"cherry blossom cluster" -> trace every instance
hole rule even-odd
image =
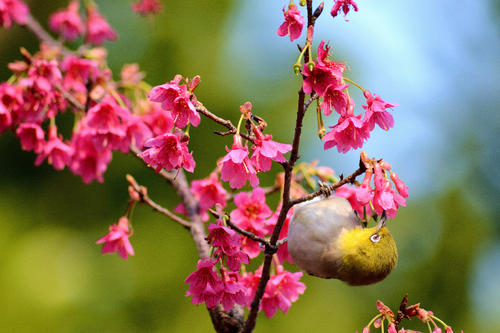
[[[293,0],[291,0],[288,6],[288,9],[283,8],[283,13],[285,21],[279,27],[277,32],[279,36],[284,36],[288,35],[291,42],[299,38],[302,32],[303,27],[305,23],[305,20],[297,6],[293,2]],[[346,17],[351,7],[354,11],[358,11],[358,7],[356,3],[352,0],[335,0],[335,1],[330,13],[331,13],[332,17],[336,17],[341,10],[344,13],[345,21],[348,21]]]
[[[132,10],[141,15],[146,16],[153,14],[157,14],[162,10],[162,6],[160,2],[157,0],[141,0],[137,2],[132,3]]]
[[[421,333],[421,332],[403,328],[398,329],[403,318],[409,320],[415,316],[428,326],[429,332],[436,333],[453,333],[451,326],[449,326],[440,319],[434,315],[432,311],[428,311],[420,307],[420,303],[415,304],[410,306],[406,306],[407,298],[407,294],[403,300],[401,309],[399,309],[396,317],[392,310],[380,301],[376,303],[378,314],[370,321],[366,327],[364,327],[362,333],[370,333],[370,327],[372,326],[383,333],[386,332],[384,328],[384,323],[386,320],[388,324],[387,333]]]
[[[370,92],[344,76],[347,67],[345,63],[329,59],[331,48],[325,41],[321,41],[317,51],[317,58],[313,62],[311,53],[313,34],[313,29],[308,29],[307,36],[307,41],[294,67],[297,73],[301,70],[301,59],[307,51],[308,61],[303,65],[301,73],[303,77],[303,91],[307,94],[315,94],[319,97],[318,104],[318,133],[324,142],[324,149],[329,149],[336,146],[339,152],[345,153],[352,149],[361,148],[376,125],[386,131],[394,126],[394,118],[387,110],[399,104],[386,102],[377,95]],[[278,30],[278,35],[282,36],[289,35],[291,40],[297,39],[301,34],[304,20],[296,6],[292,2],[285,14],[285,21]],[[365,111],[364,116],[360,114],[354,115],[354,101],[349,95],[348,89],[350,85],[348,81],[362,90],[367,104],[362,106]],[[333,17],[341,8],[346,15],[351,5],[357,12],[357,6],[355,2],[350,0],[337,0],[332,10]],[[333,109],[339,116],[337,123],[327,133],[323,123],[322,115],[331,116]]]
[[[361,161],[366,169],[364,178],[359,186],[350,185],[346,184],[340,187],[335,191],[335,195],[346,198],[350,203],[352,207],[365,221],[374,214],[381,216],[385,210],[387,217],[392,218],[396,215],[397,211],[400,206],[406,206],[406,199],[408,196],[408,188],[402,180],[391,170],[391,166],[388,162],[381,160],[370,159],[365,152],[361,152]],[[372,188],[372,177],[374,186]]]

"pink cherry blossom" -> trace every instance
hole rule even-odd
[[[403,197],[407,198],[408,196],[408,186],[398,177],[396,173],[392,172],[390,172],[391,178],[395,185],[397,190]]]
[[[191,295],[193,296],[192,301],[193,304],[197,304],[206,303],[207,308],[215,308],[221,297],[221,292],[224,288],[224,284],[215,270],[215,264],[218,262],[209,258],[198,260],[197,270],[189,275],[184,282],[189,284],[189,288],[185,296]]]
[[[250,194],[246,192],[240,192],[235,196],[234,201],[237,208],[230,213],[231,221],[240,227],[259,236],[264,236],[267,232],[267,227],[265,223],[266,219],[271,216],[272,212],[265,202],[265,191],[261,188],[257,187]],[[259,243],[248,238],[243,238],[242,249],[252,258],[256,257],[260,254],[261,250]]]
[[[338,152],[346,153],[351,149],[361,148],[363,145],[365,140],[369,138],[370,132],[365,122],[360,119],[361,115],[356,116],[352,115],[347,117],[340,117],[337,124],[333,126],[331,131],[326,134],[323,138],[325,142],[324,147],[325,150],[337,146]]]
[[[37,158],[34,165],[39,165],[47,158],[49,163],[57,170],[62,170],[65,166],[70,165],[73,152],[72,147],[62,141],[62,140],[57,134],[57,128],[51,125],[49,128],[48,140],[45,145],[42,152]]]
[[[142,116],[144,122],[150,127],[152,131],[154,136],[157,136],[171,131],[174,126],[174,122],[172,118],[171,113],[166,111],[162,109],[160,105],[155,103],[150,103],[149,105],[151,110],[147,113]]]
[[[173,134],[169,133],[163,134],[148,140],[143,146],[149,147],[137,156],[143,157],[146,163],[153,167],[157,173],[163,168],[170,170],[180,168],[184,168],[186,171],[193,172],[195,167],[195,162],[191,154],[188,150],[188,144],[189,138],[181,132],[177,132]]]
[[[49,19],[49,26],[53,31],[58,33],[62,35],[65,40],[72,41],[76,40],[79,36],[83,34],[84,28],[85,28],[82,20],[79,14],[79,1],[75,0],[69,1],[69,3],[67,8],[58,11],[51,15]]]
[[[364,90],[364,95],[367,100],[367,105],[363,105],[363,108],[366,110],[365,115],[365,120],[369,125],[371,131],[376,123],[381,129],[387,130],[394,126],[394,120],[392,115],[384,109],[395,107],[400,105],[396,103],[389,103],[383,100],[376,94],[374,98],[368,90]]]
[[[71,56],[66,57],[61,64],[61,68],[65,73],[63,80],[63,87],[68,90],[72,90],[76,92],[87,92],[87,84],[89,80],[95,81],[99,73],[98,65],[96,61],[92,60],[79,58],[73,55],[69,55]]]
[[[98,104],[89,109],[85,118],[84,119],[86,127],[94,139],[96,149],[105,149],[109,147],[114,150],[120,149],[122,145],[122,140],[125,140],[127,134],[125,125],[131,116],[130,112],[117,104],[112,96],[106,95],[104,99]]]
[[[340,187],[335,191],[334,196],[342,197],[349,201],[351,206],[360,216],[364,216],[364,212],[366,211],[367,216],[370,216],[372,212],[369,204],[361,204],[364,202],[366,193],[364,191],[358,195],[358,191],[360,191],[357,187],[346,184]],[[360,199],[364,200],[361,203],[360,200]],[[369,195],[372,197],[374,195]]]
[[[338,86],[343,74],[345,68],[339,61],[333,61],[328,59],[330,49],[329,45],[325,45],[325,41],[322,40],[318,48],[318,54],[313,71],[309,70],[308,66],[304,66],[302,74],[306,77],[303,82],[303,89],[306,94],[310,94],[314,91],[323,98],[324,98],[327,87],[331,85]]]
[[[224,286],[220,294],[220,302],[224,308],[224,310],[228,312],[233,309],[235,304],[238,304],[243,306],[248,303],[247,292],[247,288],[242,284],[238,281],[239,277],[237,272],[231,272],[229,273],[225,273]]]
[[[45,60],[41,60],[35,59],[32,64],[28,71],[28,77],[25,81],[31,80],[36,88],[46,93],[50,93],[55,85],[55,84],[60,83],[62,79],[62,75],[58,67],[58,63],[54,60],[49,61]]]
[[[128,259],[128,255],[134,255],[134,251],[128,237],[132,236],[132,231],[130,227],[128,219],[125,217],[120,217],[118,224],[114,224],[109,227],[110,232],[106,235],[98,240],[97,243],[98,244],[104,243],[102,250],[102,254],[117,252],[124,259]]]
[[[370,333],[370,328],[369,327],[365,327],[365,329],[364,327],[362,333]]]
[[[146,125],[141,117],[134,115],[130,115],[125,122],[126,134],[125,138],[121,142],[121,150],[123,153],[127,153],[131,145],[136,147],[139,149],[143,149],[145,142],[153,136],[152,132],[149,127]]]
[[[435,327],[432,332],[433,333],[442,333],[442,329],[438,327]]]
[[[392,322],[391,322],[388,327],[388,333],[397,333],[397,330],[395,324]]]
[[[161,3],[157,0],[141,0],[132,4],[132,10],[137,13],[144,16],[147,16],[151,14],[155,14],[159,13],[162,9],[162,7]]]
[[[286,161],[283,154],[292,150],[292,146],[288,144],[284,144],[272,141],[272,135],[263,135],[257,128],[256,130],[257,138],[254,142],[253,150],[254,150],[252,155],[251,160],[257,171],[261,171],[265,172],[271,170],[271,161],[275,161],[281,163]]]
[[[219,257],[222,259],[226,258],[226,264],[231,271],[240,271],[241,263],[250,264],[249,256],[245,253],[241,251],[241,236],[228,227],[224,226],[221,220],[217,220],[217,224],[212,224],[208,226],[209,234],[206,239],[215,247],[214,256]]]
[[[350,112],[349,107],[354,107],[354,102],[351,97],[350,99],[347,95],[343,90],[350,86],[347,84],[330,84],[326,89],[324,93],[324,98],[320,105],[322,110],[325,115],[330,115],[333,109],[342,116],[347,116]]]
[[[103,44],[107,40],[112,41],[117,39],[118,37],[115,31],[111,27],[104,17],[100,14],[96,6],[92,5],[87,8],[87,15],[86,28],[87,30],[86,41],[91,43],[95,45],[99,45]]]
[[[11,113],[1,102],[0,105],[0,133],[2,133],[5,129],[9,128],[12,124],[12,118]]]
[[[42,152],[45,144],[44,138],[45,134],[42,128],[38,124],[32,123],[22,123],[16,131],[16,134],[20,140],[21,146],[24,150],[29,151],[33,151],[38,154]]]
[[[193,94],[192,97],[187,89],[186,85],[178,85],[182,78],[180,75],[176,75],[174,79],[168,83],[154,87],[148,95],[149,100],[153,102],[159,102],[164,110],[172,112],[172,117],[176,126],[179,128],[184,128],[189,123],[196,127],[200,122],[200,116],[195,107],[196,98]]]
[[[70,168],[73,173],[80,175],[85,183],[90,183],[93,179],[97,179],[99,182],[103,182],[103,175],[112,158],[111,148],[109,146],[104,148],[100,147],[97,150],[93,132],[87,129],[84,122],[80,122],[76,130],[73,135],[72,144],[74,151],[73,157]]]
[[[336,0],[331,12],[332,17],[336,17],[337,16],[339,11],[342,10],[344,14],[344,17],[345,21],[348,21],[346,17],[350,9],[350,5],[356,12],[358,11],[358,7],[356,3],[352,0]]]
[[[23,1],[17,0],[0,0],[0,26],[8,28],[11,27],[13,21],[19,24],[24,24],[26,23],[29,11],[27,5]]]
[[[240,136],[235,135],[233,139],[233,145],[231,149],[226,148],[227,153],[218,163],[221,168],[221,179],[229,182],[230,187],[237,189],[242,188],[248,179],[251,186],[254,187],[260,183],[253,165],[248,156],[248,147],[243,147]]]
[[[376,190],[373,199],[373,204],[375,211],[379,216],[382,215],[383,211],[386,211],[387,217],[392,219],[396,214],[399,206],[406,206],[406,200],[391,187],[390,181],[386,181],[385,185],[383,190]]]
[[[191,186],[191,190],[195,197],[199,202],[200,210],[204,211],[207,210],[216,204],[220,204],[223,209],[226,205],[226,198],[227,192],[222,186],[218,178],[217,174],[214,172],[209,175],[208,178],[197,180],[192,181]]]
[[[283,10],[285,20],[278,29],[277,33],[280,36],[284,36],[289,35],[290,41],[293,41],[299,38],[301,34],[305,21],[305,19],[301,16],[300,12],[295,4],[290,4],[288,10],[285,11],[285,7]]]

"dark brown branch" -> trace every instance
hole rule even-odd
[[[232,123],[230,120],[227,120],[217,116],[209,111],[199,102],[197,102],[195,106],[197,111],[217,123],[227,128],[228,128],[229,131],[223,132],[219,132],[217,131],[214,133],[223,136],[229,135],[233,135],[237,133],[237,129]],[[255,138],[253,136],[246,134],[240,132],[240,135],[247,140],[253,142]]]
[[[397,316],[394,322],[396,330],[398,329],[401,322],[405,316],[406,310],[407,309],[406,306],[408,302],[408,293],[406,293],[401,302],[400,307],[398,311]]]
[[[173,213],[167,209],[158,204],[151,199],[150,198],[147,193],[147,189],[143,186],[140,186],[136,181],[133,176],[128,174],[126,177],[127,180],[137,194],[139,195],[141,203],[145,203],[158,212],[163,214],[173,220],[173,221],[178,223],[185,227],[185,228],[190,229],[191,225],[188,221],[186,221]]]
[[[365,169],[360,167],[360,168],[350,175],[348,177],[344,178],[336,183],[329,186],[326,188],[330,191],[334,191],[341,186],[348,183],[352,183],[355,181],[356,177],[364,173]],[[295,199],[291,199],[290,203],[292,206],[298,204],[302,202],[308,201],[314,198],[323,194],[324,192],[320,190],[319,189],[318,191],[311,193],[300,198]]]
[[[269,242],[267,239],[258,236],[254,234],[253,233],[243,229],[234,224],[232,221],[228,220],[225,222],[227,223],[229,227],[248,238],[249,238],[260,243],[265,245],[270,243]]]

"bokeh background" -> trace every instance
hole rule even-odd
[[[498,1],[396,1],[357,1],[361,11],[349,14],[350,23],[327,15],[334,1],[327,0],[314,37],[330,41],[337,60],[347,60],[351,69],[350,77],[389,101],[402,104],[393,111],[396,124],[388,133],[376,128],[364,149],[372,156],[385,158],[411,189],[408,204],[389,225],[398,244],[400,260],[394,272],[382,282],[372,286],[354,288],[337,281],[303,277],[308,289],[285,315],[278,313],[272,320],[260,316],[256,332],[353,332],[362,328],[375,313],[375,301],[379,299],[395,309],[406,292],[412,302],[420,302],[456,328],[469,332],[500,332],[500,223],[500,174],[499,170],[500,98],[500,6]],[[204,306],[192,306],[183,281],[195,268],[196,253],[188,232],[143,206],[136,209],[132,242],[137,255],[126,262],[115,255],[102,256],[95,242],[123,214],[127,198],[125,173],[132,173],[140,183],[147,185],[152,197],[170,209],[178,203],[170,187],[132,157],[116,153],[102,183],[86,184],[66,170],[58,173],[49,166],[34,167],[35,155],[22,151],[12,132],[0,135],[0,331],[120,332],[211,332],[211,324]],[[164,11],[154,19],[144,19],[131,12],[129,1],[96,1],[120,36],[119,42],[108,44],[110,67],[118,74],[122,64],[138,62],[152,84],[162,84],[178,73],[188,76],[201,75],[202,82],[196,96],[213,112],[237,122],[240,104],[251,100],[255,112],[267,119],[269,129],[280,142],[291,142],[299,79],[291,72],[298,53],[294,44],[276,35],[286,0],[219,1],[163,1]],[[314,112],[306,114],[302,161],[317,160],[345,175],[355,170],[360,151],[342,155],[333,150],[324,151],[316,133]],[[207,176],[231,139],[212,135],[215,125],[206,120],[191,133],[198,178]],[[20,45],[34,52],[38,42],[24,29],[0,30],[0,81],[10,77],[5,64],[19,58]],[[65,5],[67,1],[30,1],[31,11],[46,25],[49,13]],[[260,176],[264,185],[273,183],[271,174]],[[412,328],[424,329],[415,319]]]

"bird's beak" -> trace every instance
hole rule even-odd
[[[386,211],[384,210],[380,219],[377,225],[377,234],[381,229],[381,228],[385,227],[387,218]]]

